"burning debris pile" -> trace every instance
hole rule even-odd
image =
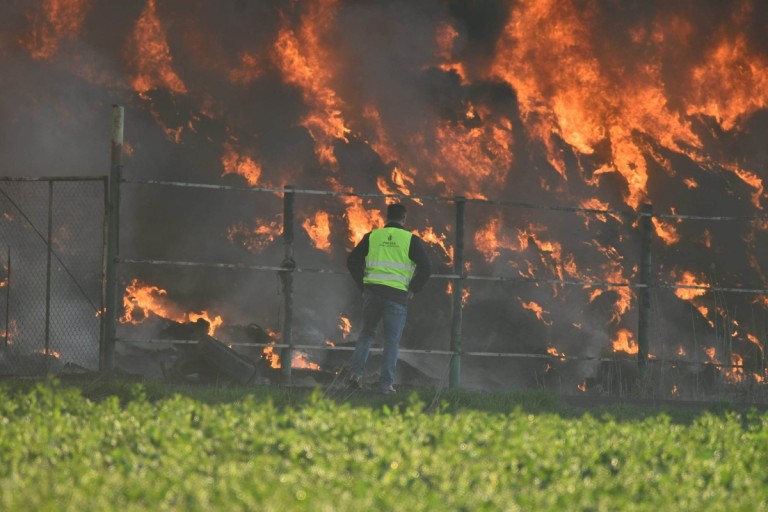
[[[518,281],[470,281],[464,291],[464,351],[541,354],[537,364],[510,358],[466,358],[464,383],[485,389],[552,381],[566,389],[587,389],[603,375],[601,358],[632,360],[637,351],[637,293],[623,283],[637,282],[639,261],[636,211],[649,202],[654,212],[651,360],[686,375],[668,385],[670,393],[685,394],[689,380],[713,368],[722,382],[760,384],[766,377],[768,219],[765,215],[768,117],[768,43],[763,35],[768,6],[756,0],[640,3],[560,0],[414,2],[318,0],[303,2],[146,0],[119,4],[102,0],[37,0],[3,4],[0,55],[1,164],[12,174],[48,175],[65,167],[94,175],[104,174],[106,106],[119,102],[128,106],[125,178],[328,190],[344,192],[451,197],[576,207],[578,212],[473,202],[467,206],[466,271],[471,275],[503,275]],[[207,261],[280,262],[281,199],[273,195],[126,185],[122,206],[125,225],[120,249],[127,257]],[[124,265],[120,270],[126,286],[126,326],[151,313],[182,324],[205,320],[211,337],[228,323],[279,329],[272,275]],[[380,224],[384,201],[351,196],[300,196],[296,255],[300,266],[342,269],[345,254],[368,230]],[[356,321],[356,291],[349,280],[302,276],[297,291],[297,331],[318,347],[339,334],[339,314]],[[413,306],[403,343],[406,348],[448,349],[451,290],[438,280]],[[407,200],[414,230],[430,243],[438,273],[452,273],[454,212],[449,204],[424,198]],[[177,310],[142,303],[141,292],[155,299],[168,289]],[[751,293],[712,292],[695,286],[755,290]]]

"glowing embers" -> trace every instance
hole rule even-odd
[[[241,222],[227,228],[227,238],[231,243],[242,246],[251,252],[258,253],[262,251],[278,237],[282,234],[282,225],[280,221],[263,219],[257,217],[251,225]]]
[[[31,30],[20,41],[29,51],[32,57],[39,60],[48,59],[57,53],[61,40],[77,38],[80,32],[88,10],[90,6],[91,0],[44,0],[41,7],[31,9],[27,14],[31,24]]]
[[[18,322],[14,319],[10,319],[7,326],[3,330],[0,334],[3,337],[0,339],[0,343],[5,346],[9,346],[13,345],[15,341],[18,337],[20,333]]]
[[[145,284],[134,278],[126,288],[123,298],[124,314],[119,320],[123,324],[138,324],[144,321],[152,314],[167,319],[183,323],[189,322],[194,323],[201,319],[206,321],[209,325],[208,334],[213,336],[217,328],[223,324],[222,316],[213,316],[205,310],[198,312],[184,312],[182,308],[167,297],[167,291],[156,286]]]

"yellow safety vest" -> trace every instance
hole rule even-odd
[[[389,227],[373,230],[369,237],[369,248],[365,263],[365,271],[363,279],[364,284],[376,284],[389,286],[401,290],[406,291],[415,271],[416,265],[409,257],[409,251],[412,233],[400,228]]]

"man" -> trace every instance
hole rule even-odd
[[[373,230],[364,237],[348,256],[347,264],[350,274],[363,293],[363,326],[352,357],[351,368],[348,385],[361,389],[366,361],[380,320],[383,328],[383,353],[379,383],[379,390],[386,394],[395,393],[394,384],[399,343],[406,320],[408,300],[421,290],[431,275],[431,263],[424,244],[420,238],[405,229],[406,209],[401,203],[388,205],[385,227]]]

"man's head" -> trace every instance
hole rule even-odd
[[[400,224],[404,224],[405,222],[407,212],[405,206],[399,203],[394,203],[387,206],[387,222],[395,222]]]

